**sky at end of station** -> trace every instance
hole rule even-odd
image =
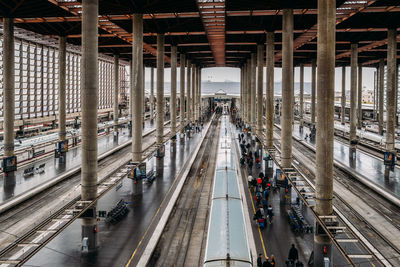
[[[202,71],[202,81],[221,82],[229,81],[232,82],[240,82],[240,68],[224,67],[212,67],[210,68],[204,68]],[[376,68],[364,67],[363,70],[362,80],[363,86],[367,88],[372,90],[374,87],[374,73],[376,70]],[[335,91],[341,91],[342,85],[342,67],[335,67]],[[311,67],[304,67],[304,83],[311,83]],[[275,68],[274,72],[275,82],[281,82],[282,78],[282,73],[281,68]],[[346,90],[350,90],[350,67],[346,67]],[[170,82],[171,78],[170,69],[165,67],[164,78],[164,82]],[[300,82],[300,68],[296,66],[295,71],[295,76],[294,78],[295,82]],[[146,68],[145,77],[146,81],[150,81],[150,68]],[[263,76],[264,74],[264,84],[266,80],[266,69],[264,66]],[[177,81],[181,80],[180,79],[180,73],[181,72],[177,71]],[[155,77],[156,80],[156,74]]]

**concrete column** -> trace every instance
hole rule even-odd
[[[303,108],[304,102],[303,104],[304,100],[304,66],[302,63],[300,66],[300,127],[302,130],[303,126],[303,120],[304,106]]]
[[[257,113],[256,95],[256,73],[257,75],[256,68],[256,53],[252,53],[251,56],[251,122],[252,132],[255,133],[256,133],[256,117]]]
[[[257,134],[262,137],[263,129],[263,78],[264,56],[264,49],[262,44],[261,44],[257,46]]]
[[[98,78],[98,0],[83,0],[82,25],[82,59],[81,63],[82,77],[81,82],[82,124],[82,145],[81,190],[82,200],[94,200],[97,196],[97,168],[98,164],[97,159],[98,154],[97,133],[97,120],[99,79]],[[86,218],[82,219],[82,238],[88,237],[88,251],[94,251],[97,246],[97,238],[94,230],[96,226],[96,215],[92,218]]]
[[[387,75],[386,79],[387,83],[386,94],[386,113],[387,111],[386,120],[386,151],[395,153],[395,136],[396,102],[396,73],[397,69],[396,65],[397,57],[397,46],[396,37],[397,33],[396,29],[388,29],[387,59]]]
[[[240,71],[240,99],[239,97],[240,103],[240,117],[243,118],[243,66],[241,66]]]
[[[341,124],[344,125],[345,123],[345,116],[346,98],[346,67],[344,66],[342,66],[342,87],[341,104]]]
[[[152,122],[154,119],[154,69],[152,66],[150,69],[150,74],[151,78],[150,83],[150,118]]]
[[[384,95],[384,68],[385,62],[384,64],[384,59],[380,59],[379,64],[379,69],[378,73],[379,79],[378,77],[379,87],[378,85],[379,89],[379,112],[378,116],[379,126],[379,130],[378,130],[380,135],[383,135],[383,131],[384,115],[383,117],[384,111],[383,105]]]
[[[66,36],[59,36],[59,54],[58,59],[59,75],[58,98],[58,112],[59,136],[59,140],[62,141],[66,140]]]
[[[357,99],[358,105],[358,113],[357,128],[360,129],[362,128],[362,68],[361,63],[358,67],[358,95]]]
[[[311,98],[311,122],[314,126],[316,120],[315,119],[316,110],[315,105],[316,107],[316,65],[316,59],[312,59],[312,75],[311,79],[312,83]]]
[[[119,55],[114,55],[114,95],[113,112],[114,128],[114,132],[118,133],[118,129],[119,107],[119,63]]]
[[[165,112],[164,95],[164,38],[165,40],[164,34],[158,32],[157,37],[157,99],[156,112],[157,116],[156,123],[156,143],[160,146],[163,142],[164,117]]]
[[[130,82],[129,93],[129,118],[130,126],[128,126],[129,130],[129,137],[132,137],[132,123],[133,113],[132,115],[133,107],[133,70],[133,61],[129,61]]]
[[[251,84],[252,78],[252,64],[251,59],[248,59],[247,64],[247,103],[246,101],[247,109],[247,125],[248,123],[251,127],[251,111],[252,113],[251,106],[252,88]]]
[[[192,92],[191,97],[192,95],[192,103],[191,101],[192,108],[192,116],[191,121],[194,122],[195,122],[197,114],[196,107],[196,96],[197,98],[196,91],[196,76],[197,66],[194,64],[192,64],[192,77],[191,81],[192,83],[191,88]]]
[[[187,123],[190,123],[191,121],[192,112],[191,101],[191,64],[189,59],[187,59],[187,73],[186,71],[187,79],[187,83],[186,87],[187,93],[186,91],[187,98],[186,103],[187,119]]]
[[[180,56],[180,122],[181,128],[184,124],[186,115],[185,112],[185,54],[181,53]]]
[[[350,88],[350,144],[355,143],[357,139],[356,133],[357,113],[357,65],[358,59],[357,61],[358,55],[357,56],[358,45],[356,44],[351,44],[351,72],[350,83],[351,87]],[[353,147],[354,149],[354,144]]]
[[[282,108],[281,131],[281,164],[283,168],[290,168],[292,159],[292,132],[293,110],[293,9],[283,9],[282,54]]]
[[[192,75],[191,84],[192,82],[191,88],[192,92],[191,97],[191,101],[192,111],[191,116],[192,114],[191,120],[193,123],[196,119],[197,114],[196,109],[196,68],[197,68],[195,64],[192,64]]]
[[[315,187],[316,191],[315,206],[315,210],[318,215],[331,215],[333,212],[332,202],[333,196],[333,164],[334,122],[334,107],[335,85],[335,37],[336,15],[336,0],[318,0],[318,29],[317,52],[318,77],[317,78],[317,113],[318,121],[317,126],[316,149],[316,174]],[[332,245],[329,237],[325,234],[319,234],[315,230],[314,239],[314,266],[324,266],[324,257],[330,258],[330,266],[333,266],[332,251]],[[322,254],[325,246],[327,250],[327,255]]]
[[[143,66],[143,73],[142,77],[143,77],[142,81],[143,85],[142,89],[143,93],[142,110],[142,126],[144,130],[145,124],[145,111],[146,103],[145,86],[145,66]]]
[[[377,78],[377,71],[375,71],[374,74],[374,120],[377,120],[378,100],[377,102],[378,97],[378,93]]]
[[[143,93],[143,14],[133,14],[133,39],[132,62],[132,86],[133,84],[132,92],[132,129],[133,133],[132,146],[132,162],[140,162],[142,159],[142,106],[144,96]],[[134,100],[136,104],[133,104]]]
[[[273,139],[274,117],[274,32],[267,32],[266,57],[266,62],[267,66],[266,71],[266,148],[273,148]]]
[[[201,76],[202,70],[200,66],[198,69],[198,95],[199,115],[201,119],[202,116],[202,98],[201,81]]]
[[[171,46],[171,99],[170,103],[171,125],[171,133],[173,137],[176,133],[176,116],[177,118],[176,109],[176,101],[177,73],[177,46]]]
[[[14,128],[15,106],[15,81],[14,70],[15,68],[14,63],[15,59],[14,50],[14,27],[13,18],[3,18],[3,73],[4,89],[3,93],[4,97],[3,101],[4,109],[4,122],[3,126],[4,132],[4,157],[10,157],[14,156]],[[13,186],[15,185],[15,176],[14,172],[10,172],[6,175],[4,183],[4,187]]]
[[[243,97],[243,116],[242,118],[245,124],[247,121],[247,86],[247,64],[246,62],[243,66],[243,91],[242,89]]]

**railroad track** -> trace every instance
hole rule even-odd
[[[50,188],[48,192],[33,196],[34,202],[26,201],[22,203],[23,208],[17,207],[17,212],[12,209],[1,215],[7,217],[2,219],[2,225],[7,226],[0,230],[8,236],[11,240],[4,238],[1,242],[3,245],[0,254],[0,263],[12,263],[14,261],[6,260],[10,252],[22,244],[26,244],[26,241],[50,222],[55,220],[66,210],[75,203],[80,200],[80,175],[76,174],[71,177],[56,185]],[[102,178],[99,182],[99,186],[111,176],[125,166],[127,160],[120,160],[130,154],[130,145],[121,148],[110,156],[109,156],[99,162],[99,173],[106,171]],[[144,158],[152,154],[156,148],[153,142],[147,141],[148,145],[144,150]],[[103,188],[102,195],[109,191],[116,183],[112,185],[108,183],[109,187]],[[145,137],[144,141],[154,139],[153,131]],[[32,215],[32,211],[42,210],[42,216]],[[46,245],[52,239],[46,240],[38,245],[41,247]],[[57,229],[60,231],[69,225],[69,222]],[[169,130],[164,136],[165,141],[169,139]],[[125,177],[126,173],[120,172],[124,174],[121,178]],[[43,212],[45,208],[50,212]],[[113,179],[111,181],[115,181],[119,179]],[[40,221],[37,225],[35,221]],[[59,194],[63,192],[63,196]]]
[[[210,154],[215,154],[215,149],[218,142],[218,136],[219,120],[216,118],[213,122],[210,130],[202,145],[200,152],[196,159],[195,163],[190,170],[182,191],[176,204],[172,212],[162,235],[155,249],[149,262],[150,266],[185,266],[187,263],[187,257],[190,244],[200,201],[200,196],[204,189],[206,179],[212,179],[211,177],[207,177],[206,174],[210,165],[210,157],[214,157]],[[197,249],[199,263],[200,265],[201,254]],[[205,222],[205,227],[208,225]]]
[[[352,174],[335,167],[334,176],[334,180],[362,199],[363,205],[372,209],[396,229],[399,231],[398,233],[392,233],[394,235],[400,236],[400,222],[399,208],[372,190],[357,181]],[[400,252],[398,247],[391,242],[388,238],[381,234],[377,227],[370,223],[368,218],[363,217],[354,207],[335,192],[334,206],[340,207],[340,211],[344,213],[347,219],[351,220],[352,225],[366,238],[370,241],[370,243],[394,266],[400,266]],[[294,157],[293,164],[304,172],[309,177],[314,181],[315,179],[315,152],[309,147],[294,139],[293,145],[294,149],[293,153]],[[295,149],[301,152],[301,156],[295,155]],[[301,157],[307,157],[307,164],[304,164],[304,160]],[[280,135],[280,131],[276,130],[275,133]],[[276,145],[280,144],[276,140]]]

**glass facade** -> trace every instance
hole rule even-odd
[[[44,117],[58,114],[58,51],[57,47],[49,46],[18,38],[15,39],[15,119],[17,120]],[[67,51],[66,60],[66,112],[67,114],[81,111],[81,101],[80,95],[81,85],[80,81],[81,63],[81,55],[77,52]],[[113,102],[113,73],[114,65],[112,57],[108,59],[99,58],[99,110],[112,108]],[[3,38],[0,34],[0,121],[3,121],[3,65],[2,61],[3,47]],[[120,64],[120,83],[121,87],[126,84],[128,77],[127,67],[123,64]],[[120,91],[126,91],[126,88],[120,88]]]

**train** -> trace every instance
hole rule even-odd
[[[246,231],[243,202],[239,189],[238,171],[236,161],[236,155],[234,151],[234,144],[231,143],[231,132],[230,128],[229,115],[222,115],[216,163],[213,186],[210,215],[208,225],[208,232],[204,262],[204,267],[215,267],[230,266],[249,267],[253,266],[252,256],[249,245],[249,240]]]

